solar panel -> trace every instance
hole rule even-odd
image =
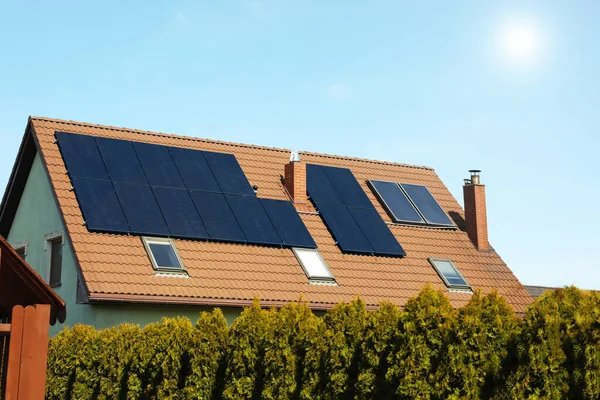
[[[130,228],[131,233],[140,235],[161,236],[169,236],[170,232],[152,191],[149,185],[143,185],[114,182],[114,188]]]
[[[294,247],[316,248],[317,246],[307,229],[292,203],[288,201],[261,198],[260,201],[268,216],[276,230],[284,245]]]
[[[255,243],[275,245],[282,245],[283,243],[257,197],[250,196],[225,195],[226,199],[234,214],[249,244],[250,243]]]
[[[247,240],[223,194],[221,193],[194,191],[190,191],[191,197],[201,218],[203,221],[211,239],[245,243]]]
[[[350,170],[346,168],[339,168],[324,166],[322,168],[337,193],[345,205],[350,207],[373,208],[373,206],[362,188]]]
[[[222,192],[215,178],[206,161],[202,151],[180,148],[170,147],[169,151],[180,174],[186,187],[190,190],[194,190],[214,192]]]
[[[399,184],[413,202],[428,224],[442,226],[455,226],[450,219],[434,198],[426,187],[421,185],[407,184]]]
[[[363,232],[360,228],[347,207],[325,204],[319,204],[318,208],[321,216],[337,242],[338,246],[345,252],[360,253],[365,253],[370,254],[376,252]]]
[[[379,214],[375,209],[367,209],[350,207],[349,210],[360,228],[367,238],[377,254],[393,256],[405,256],[406,254]]]
[[[420,215],[406,195],[395,182],[389,182],[372,180],[368,182],[374,190],[377,196],[383,204],[395,222],[402,222],[409,223],[424,224],[425,220]]]
[[[107,171],[95,141],[95,137],[56,131],[55,135],[68,172],[71,178],[81,177],[108,180],[109,178]]]
[[[134,149],[141,164],[148,182],[152,185],[171,187],[184,188],[184,184],[169,152],[169,148],[165,146],[161,146],[147,143],[133,142]]]
[[[148,184],[140,163],[134,150],[132,143],[128,141],[104,138],[97,137],[96,141],[109,174],[112,181],[143,184]]]
[[[324,204],[343,205],[345,204],[333,186],[324,170],[324,166],[308,164],[306,167],[307,169],[307,191],[312,201],[316,204]]]
[[[128,232],[129,228],[128,224],[110,181],[81,178],[72,178],[72,181],[76,196],[81,208],[83,217],[86,223],[88,230],[95,232]]]
[[[204,156],[222,192],[226,194],[231,194],[255,196],[255,194],[239,164],[234,155],[224,153],[204,152]]]
[[[177,237],[194,239],[209,238],[208,233],[192,201],[188,191],[184,189],[161,187],[154,186],[152,189],[159,206],[165,219],[171,235]]]

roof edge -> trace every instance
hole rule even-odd
[[[97,124],[68,120],[57,119],[39,116],[31,116],[29,120],[59,123],[101,129],[122,131],[131,133],[151,136],[166,137],[205,143],[226,145],[245,148],[290,153],[290,149],[279,148],[259,145],[222,141],[208,138],[196,137],[175,134],[134,129],[125,127],[119,127],[108,125]],[[353,157],[306,151],[299,151],[303,154],[307,154],[313,156],[327,158],[332,158],[342,160],[349,160],[374,164],[387,165],[409,168],[421,169],[430,171],[434,171],[432,167],[395,162],[369,159],[358,157]]]

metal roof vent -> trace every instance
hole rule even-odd
[[[472,185],[479,185],[480,183],[480,174],[481,170],[469,170],[469,171],[471,174],[470,180]]]
[[[291,153],[290,158],[290,162],[300,162],[300,155],[298,151],[297,150],[293,150]]]

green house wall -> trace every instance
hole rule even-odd
[[[78,279],[72,245],[64,235],[61,284],[53,289],[67,303],[67,317],[64,324],[58,323],[51,327],[50,333],[52,337],[65,326],[72,326],[78,323],[89,324],[101,329],[126,322],[144,325],[157,321],[164,317],[186,316],[195,322],[200,312],[213,310],[209,307],[142,305],[120,303],[116,304],[77,304],[77,291]],[[25,241],[28,243],[26,260],[44,280],[47,280],[48,254],[46,247],[46,235],[65,230],[51,188],[48,177],[38,152],[35,158],[7,239],[10,244],[15,246]],[[230,325],[242,310],[237,308],[222,309]]]

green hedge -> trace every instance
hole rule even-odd
[[[83,324],[64,330],[51,340],[48,361],[47,399],[415,399],[600,399],[600,294],[570,287],[545,294],[530,307],[523,319],[518,319],[502,297],[495,293],[487,295],[475,293],[467,305],[458,310],[453,309],[444,293],[426,287],[402,309],[388,303],[382,304],[376,312],[367,312],[364,302],[359,298],[348,304],[340,304],[317,318],[303,302],[288,305],[280,309],[262,309],[257,301],[243,312],[229,328],[221,310],[201,314],[194,325],[186,318],[166,319],[143,328],[129,324],[99,331]]]

